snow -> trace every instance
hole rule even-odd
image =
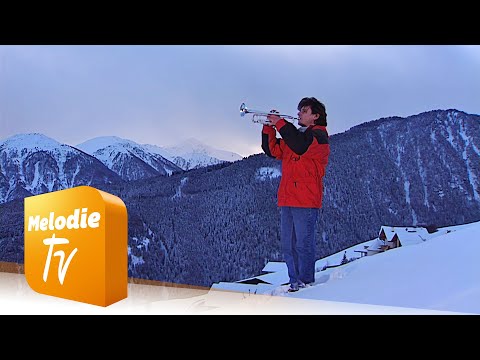
[[[207,145],[194,138],[190,138],[174,146],[166,147],[160,147],[155,145],[143,144],[144,148],[153,153],[159,154],[169,160],[175,163],[175,158],[179,157],[183,158],[190,168],[193,168],[197,166],[204,166],[216,164],[224,161],[231,162],[241,160],[241,156],[235,153],[214,148]]]
[[[454,142],[454,138],[452,130],[450,126],[451,118],[450,114],[448,114],[448,120],[445,120],[445,127],[447,131],[448,135],[447,139],[448,141],[455,150],[457,148]]]
[[[52,314],[77,315],[94,314],[101,315],[112,314],[203,315],[231,314],[246,315],[346,315],[376,315],[380,314],[405,315],[455,315],[459,313],[439,311],[348,303],[323,301],[279,296],[258,295],[254,293],[221,290],[217,291],[178,286],[128,283],[128,297],[107,307],[102,307],[42,294],[31,289],[26,280],[24,274],[14,273],[0,273],[0,314],[16,315],[37,314]]]
[[[34,166],[35,169],[34,174],[34,178],[30,186],[25,186],[25,187],[28,191],[32,191],[32,189],[35,189],[39,184],[41,176],[40,177],[39,166],[40,165],[37,161]]]
[[[132,141],[114,136],[106,136],[102,137],[97,137],[75,146],[75,147],[96,158],[109,168],[112,169],[114,165],[114,161],[118,156],[120,154],[130,155],[131,151],[141,145],[139,145]]]
[[[97,137],[86,141],[75,146],[79,149],[91,155],[98,151],[98,150],[112,146],[118,148],[119,152],[124,147],[118,145],[124,145],[129,144],[134,147],[138,145],[134,142],[129,140],[114,136],[103,136],[101,137]]]
[[[286,270],[286,264],[283,262],[268,262],[264,268],[263,269],[264,272],[268,272],[281,271]]]
[[[411,227],[409,228],[401,228],[396,230],[400,240],[402,246],[414,245],[419,244],[425,241],[430,235],[425,228],[419,228]]]
[[[188,179],[188,177],[185,177],[181,179],[180,184],[177,189],[175,194],[171,197],[172,199],[181,198],[183,196],[182,191],[182,189],[185,185]]]
[[[148,152],[160,155],[165,158],[171,161],[175,156],[175,154],[170,153],[170,152],[163,148],[159,146],[150,144],[142,144],[142,145]]]
[[[51,138],[39,133],[26,133],[14,135],[0,142],[0,152],[5,153],[8,159],[18,167],[18,177],[24,184],[25,189],[33,193],[37,192],[42,182],[46,181],[45,185],[50,192],[53,191],[55,184],[50,174],[44,172],[43,166],[39,163],[34,163],[33,174],[33,179],[27,181],[25,172],[25,160],[32,154],[40,151],[45,152],[55,160],[58,170],[58,180],[63,188],[70,187],[68,176],[64,173],[66,160],[80,154],[79,150],[66,144],[62,144]],[[11,192],[16,186],[17,176],[10,176],[9,180],[9,187],[7,194]],[[6,200],[0,198],[0,202]]]
[[[316,283],[295,293],[285,293],[287,276],[284,262],[269,262],[262,270],[267,273],[254,278],[268,283],[251,284],[220,282],[208,290],[197,290],[185,288],[129,284],[129,298],[107,308],[100,308],[43,295],[32,291],[26,282],[23,274],[1,274],[2,311],[6,313],[57,313],[61,311],[67,313],[77,313],[87,311],[114,311],[122,313],[237,314],[429,314],[435,315],[480,314],[480,266],[476,260],[480,247],[480,222],[442,228],[430,234],[422,227],[382,227],[387,232],[394,232],[402,240],[422,236],[426,241],[394,249],[374,255],[361,258],[343,265],[321,270],[324,264],[338,265],[346,250],[348,258],[355,256],[355,249],[363,249],[378,242],[378,238],[359,244],[317,261]],[[144,263],[141,257],[132,256],[132,267]],[[147,244],[146,239],[141,239],[138,243]]]
[[[144,263],[143,257],[139,257],[132,254],[130,255],[131,259],[131,262],[134,267],[137,265],[140,265]]]
[[[473,194],[476,201],[480,201],[480,195],[477,190],[478,178],[475,169],[472,169],[472,165],[468,159],[467,154],[467,150],[470,146],[478,155],[478,149],[475,148],[474,144],[470,142],[469,136],[466,133],[465,127],[463,123],[460,123],[460,128],[459,135],[463,140],[465,144],[462,155],[466,165],[469,181],[472,187]]]
[[[169,147],[162,147],[150,144],[140,144],[133,141],[115,136],[103,136],[94,138],[77,145],[76,147],[87,153],[96,157],[110,168],[112,165],[112,159],[119,153],[127,153],[132,152],[137,156],[147,163],[152,166],[150,159],[145,154],[156,154],[174,163],[177,157],[183,158],[190,168],[197,166],[206,166],[216,164],[220,162],[227,161],[231,162],[242,159],[241,155],[227,151],[216,149],[202,143],[195,139],[191,138],[175,146]],[[171,170],[166,169],[167,173],[172,174]]]
[[[228,151],[217,149],[203,143],[198,140],[193,138],[190,138],[186,140],[175,146],[170,147],[166,147],[167,152],[175,154],[176,156],[187,157],[191,157],[192,154],[200,154],[207,155],[222,161],[226,161],[231,162],[243,159],[241,156],[235,153]]]
[[[56,150],[60,147],[64,145],[51,138],[39,133],[28,133],[24,134],[18,134],[10,137],[1,142],[0,143],[0,147],[4,147],[17,149],[19,152],[23,149],[30,150],[36,149],[36,148],[47,151],[50,150]]]
[[[430,204],[428,200],[428,192],[427,187],[428,181],[427,177],[426,170],[422,165],[420,150],[420,148],[417,148],[417,155],[416,153],[417,159],[417,163],[421,180],[421,183],[423,188],[424,202],[423,201],[424,206],[428,207],[429,209],[430,205]]]
[[[445,311],[476,314],[480,313],[480,264],[477,259],[480,249],[480,222],[441,228],[430,234],[422,227],[384,227],[387,233],[393,229],[398,236],[403,246],[368,256],[362,256],[354,250],[363,250],[381,241],[377,238],[354,246],[322,259],[316,261],[316,282],[311,286],[294,293],[285,292],[288,281],[286,266],[279,262],[269,263],[264,267],[264,271],[273,271],[268,274],[256,276],[255,279],[266,281],[269,284],[216,283],[211,289],[222,289],[266,295],[340,302]],[[345,251],[348,259],[355,257],[358,259],[339,266]],[[333,267],[322,270],[326,264]]]
[[[117,144],[118,145],[110,145],[104,148],[98,150],[93,153],[90,154],[99,160],[110,169],[112,169],[114,165],[114,160],[118,158],[116,157],[120,154],[129,154],[129,151],[125,148]]]
[[[275,167],[262,167],[258,169],[256,174],[256,178],[263,181],[267,179],[271,179],[280,177],[281,175],[281,170]]]

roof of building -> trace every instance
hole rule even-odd
[[[284,262],[279,262],[269,261],[265,266],[262,271],[267,272],[274,272],[278,271],[287,270],[286,263]]]
[[[386,241],[392,241],[396,234],[402,246],[406,246],[421,243],[426,240],[429,236],[427,229],[423,227],[409,226],[411,227],[402,227],[382,226],[379,235],[383,229],[386,237]]]

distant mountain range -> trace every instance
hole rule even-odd
[[[161,175],[165,176],[204,166],[243,159],[239,154],[215,149],[192,139],[172,148],[164,148],[153,145],[142,145],[129,140],[116,137],[100,137],[89,140],[74,147],[57,141],[39,133],[19,134],[0,142],[0,203],[46,192],[68,188],[79,185],[99,186],[102,184],[143,179]]]
[[[0,204],[0,261],[23,261],[23,203],[21,199],[26,192],[54,189],[52,182],[58,186],[67,186],[84,181],[96,181],[95,187],[121,197],[127,206],[129,217],[129,276],[139,278],[205,286],[221,281],[231,282],[259,275],[268,261],[282,261],[279,239],[279,214],[276,197],[281,171],[281,162],[261,154],[253,155],[238,161],[222,163],[180,172],[126,181],[94,157],[72,147],[61,147],[66,155],[54,155],[60,150],[46,150],[41,146],[33,147],[33,139],[26,145],[0,145],[0,190],[0,195],[21,200]],[[383,118],[356,126],[345,132],[330,136],[331,153],[325,178],[324,199],[317,228],[316,259],[321,258],[376,237],[380,226],[452,226],[480,220],[480,116],[452,109],[430,111],[404,118],[396,117]],[[82,161],[89,161],[94,165],[98,175],[93,176],[82,169],[83,162],[75,159],[83,153]],[[31,156],[41,157],[41,163],[29,160]],[[109,146],[98,146],[97,150]]]
[[[0,142],[0,203],[16,199],[23,199],[24,197],[81,185],[98,186],[115,182],[121,181],[120,176],[108,168],[99,160],[80,150],[68,145],[60,143],[41,134],[19,134]]]
[[[149,152],[146,147],[129,140],[111,136],[113,137],[100,137],[89,140],[75,147],[91,155],[101,161],[103,164],[116,173],[125,181],[137,180],[159,175],[171,175],[172,173],[182,171],[182,169],[158,153]]]
[[[202,143],[194,138],[190,138],[175,146],[169,147],[160,147],[153,145],[144,145],[145,149],[152,153],[156,153],[161,155],[175,164],[183,170],[188,170],[228,162],[233,162],[243,159],[239,154],[214,148]]]

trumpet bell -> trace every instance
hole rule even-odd
[[[242,103],[240,107],[240,116],[242,116],[242,117],[246,114],[247,110],[245,103]]]

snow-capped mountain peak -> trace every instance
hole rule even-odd
[[[52,150],[60,147],[63,145],[57,141],[40,133],[27,133],[23,134],[17,134],[10,137],[1,142],[0,143],[0,147],[4,148],[19,149],[23,149],[30,150],[35,149]]]
[[[224,162],[232,162],[243,159],[241,155],[231,152],[217,149],[205,144],[194,138],[189,138],[174,146],[167,147],[163,147],[147,144],[142,145],[151,152],[159,154],[171,161],[184,170],[188,170],[205,166],[217,164]]]
[[[105,136],[91,139],[82,143],[77,145],[77,148],[95,157],[110,169],[120,175],[123,179],[128,181],[160,175],[170,175],[174,172],[182,171],[179,167],[164,157],[158,152],[152,152],[146,147],[133,141],[115,136]]]
[[[183,170],[187,170],[227,162],[233,162],[242,159],[242,156],[233,152],[218,149],[205,144],[194,138],[189,138],[176,145],[168,147],[157,147],[152,145],[148,145],[152,150],[160,153],[183,169]]]
[[[199,154],[204,154],[216,159],[224,161],[234,161],[243,159],[241,156],[235,153],[223,150],[217,149],[205,144],[194,138],[188,138],[177,145],[170,147],[165,147],[169,152],[174,153],[179,156],[186,155],[190,155],[194,153]]]
[[[118,151],[124,152],[126,148],[130,147],[131,148],[139,145],[131,140],[121,138],[116,136],[100,136],[102,137],[97,137],[86,141],[82,143],[77,145],[76,147],[89,154],[94,154],[96,151],[112,146],[116,147]]]

